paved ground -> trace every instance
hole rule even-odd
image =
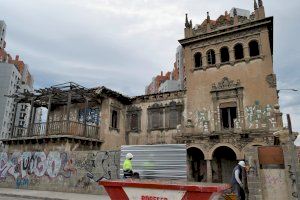
[[[28,199],[43,200],[97,200],[101,199],[102,200],[110,200],[109,196],[103,195],[92,195],[84,194],[70,193],[56,192],[46,191],[28,190],[18,189],[4,188],[0,188],[0,200],[24,200]]]

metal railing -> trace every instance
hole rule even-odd
[[[55,121],[51,122],[37,123],[29,125],[28,128],[18,127],[14,127],[14,131],[12,137],[15,138],[21,137],[40,136],[61,135],[68,135],[77,136],[95,139],[99,139],[98,133],[99,129],[99,127],[98,126],[88,125],[83,123],[71,121]]]

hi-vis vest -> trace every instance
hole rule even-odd
[[[132,171],[132,164],[131,160],[126,159],[123,164],[123,171]]]

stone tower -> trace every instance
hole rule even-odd
[[[184,49],[184,66],[186,70],[186,96],[187,100],[185,125],[182,130],[182,136],[177,138],[179,143],[187,143],[190,148],[188,148],[189,159],[192,164],[190,177],[195,180],[202,181],[198,178],[207,173],[207,180],[217,182],[227,182],[231,175],[231,169],[237,160],[243,159],[245,147],[256,145],[274,145],[273,132],[282,127],[281,113],[279,111],[276,83],[276,77],[273,70],[273,17],[265,17],[263,4],[261,0],[258,3],[254,2],[254,12],[247,16],[243,14],[245,10],[234,8],[231,16],[226,12],[215,20],[211,19],[208,12],[206,19],[200,24],[193,26],[186,14],[184,39],[178,40]],[[192,169],[196,166],[204,168],[204,171]]]

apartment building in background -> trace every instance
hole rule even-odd
[[[0,21],[0,36],[1,40],[0,45],[0,138],[8,138],[12,130],[15,126],[20,127],[24,127],[28,126],[31,111],[30,104],[26,103],[16,103],[11,96],[18,93],[29,92],[34,92],[33,85],[34,81],[32,76],[27,65],[21,60],[18,55],[13,59],[9,53],[7,53],[5,49],[6,45],[5,39],[6,29],[6,25],[4,21]],[[41,117],[41,110],[36,110],[38,118],[34,120],[40,121]]]

